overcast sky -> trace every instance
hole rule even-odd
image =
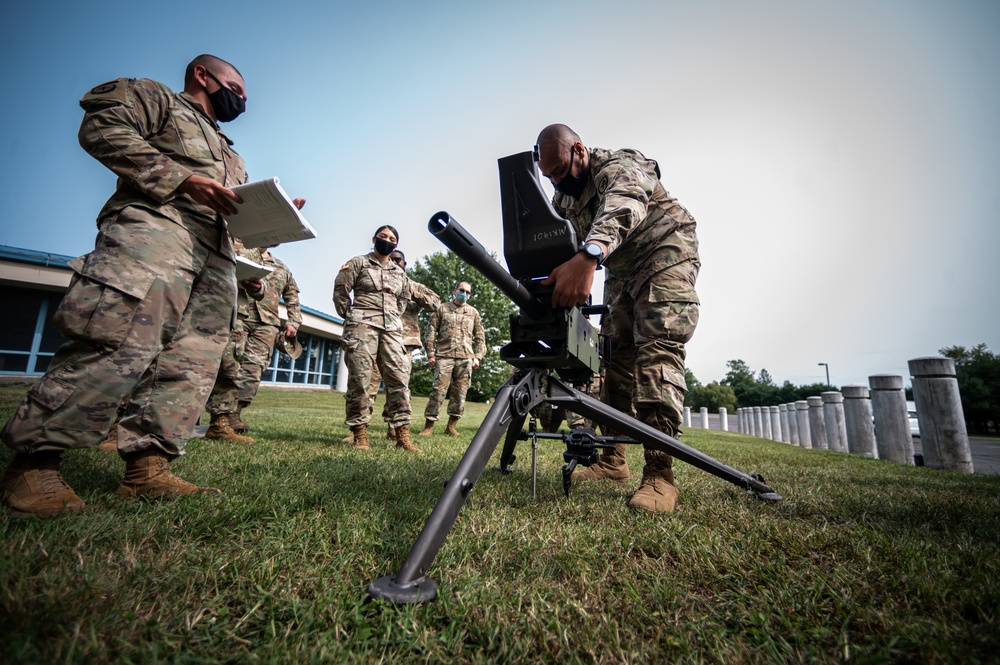
[[[701,245],[701,322],[688,350],[688,366],[703,383],[723,378],[730,358],[799,385],[825,380],[823,361],[834,384],[865,383],[870,374],[907,374],[907,359],[934,354],[943,346],[985,344],[1000,353],[1000,2],[863,0],[789,1],[447,2],[255,2],[71,3],[38,0],[5,7],[0,36],[4,66],[0,153],[0,244],[69,255],[92,250],[96,215],[115,185],[113,174],[79,149],[76,138],[82,112],[76,101],[91,87],[119,76],[153,78],[181,91],[184,66],[203,51],[232,61],[246,77],[248,113],[225,127],[255,179],[277,176],[290,194],[307,198],[305,212],[319,239],[285,245],[274,252],[290,265],[309,307],[332,313],[332,282],[343,261],[369,250],[374,229],[386,222],[398,227],[409,261],[444,248],[426,232],[426,221],[437,210],[446,210],[502,257],[497,158],[531,149],[540,128],[561,121],[576,129],[587,146],[636,148],[660,163],[664,185],[696,217]]]

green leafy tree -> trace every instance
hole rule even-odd
[[[996,431],[1000,422],[1000,356],[989,351],[984,343],[970,348],[959,346],[948,347],[938,350],[941,355],[954,359],[964,417],[969,431],[975,433],[987,433],[992,429]]]
[[[444,302],[452,299],[455,285],[463,280],[472,284],[472,293],[469,302],[480,312],[485,333],[487,350],[479,368],[473,372],[467,399],[471,401],[484,401],[493,396],[509,375],[510,367],[499,358],[498,349],[509,340],[509,319],[511,314],[517,311],[516,306],[494,285],[450,251],[446,250],[430,255],[407,268],[410,278],[430,288],[438,294]],[[433,381],[433,369],[428,366],[426,356],[421,353],[414,361],[410,382],[410,392],[420,395],[429,395]],[[424,309],[419,315],[421,330],[425,333],[430,317],[430,312]]]
[[[700,385],[688,391],[685,401],[685,405],[697,410],[703,407],[715,413],[720,408],[726,408],[729,413],[735,412],[737,405],[736,395],[731,387],[717,382],[712,382],[704,386]]]

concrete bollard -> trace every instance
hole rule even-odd
[[[778,406],[779,410],[779,417],[781,429],[781,438],[782,442],[790,443],[790,430],[788,414],[788,408],[787,404],[781,404]]]
[[[844,412],[847,436],[848,452],[863,455],[867,457],[877,458],[877,453],[872,415],[871,404],[868,387],[860,385],[851,385],[840,388],[844,398]]]
[[[789,433],[788,442],[792,445],[799,445],[798,429],[797,422],[796,407],[794,402],[786,404],[788,415]]]
[[[761,419],[761,407],[757,406],[752,407],[753,415],[753,435],[757,437],[763,437],[763,427]]]
[[[896,375],[874,375],[869,377],[876,443],[879,458],[906,465],[914,466],[913,444],[909,426],[908,413],[903,385],[903,377]]]
[[[810,433],[813,449],[817,449],[828,450],[829,448],[823,411],[823,401],[821,396],[811,396],[807,398],[809,419]]]
[[[829,449],[839,452],[848,452],[846,424],[844,410],[844,399],[842,394],[837,391],[822,392],[824,418]]]
[[[809,408],[807,400],[800,400],[795,402],[796,409],[797,431],[800,447],[807,448],[812,448],[810,427],[808,414]]]
[[[762,430],[761,437],[767,439],[771,439],[771,429],[770,412],[769,407],[763,406],[761,409]]]
[[[719,409],[720,427],[721,431],[729,431],[728,414],[726,407],[720,407]]]
[[[688,428],[692,427],[691,420],[691,407],[687,407],[685,406],[683,410],[683,426]]]
[[[700,407],[700,425],[702,429],[709,429],[709,424],[708,411],[707,407]]]
[[[973,474],[973,463],[956,374],[954,360],[946,357],[923,357],[910,360],[908,364],[912,379],[913,393],[920,429],[921,442],[925,465],[931,468],[956,471]]]
[[[771,436],[771,440],[779,442],[782,440],[782,430],[780,420],[779,406],[772,406],[768,408],[770,412]]]

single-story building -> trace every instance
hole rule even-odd
[[[67,341],[51,324],[52,315],[69,285],[73,272],[68,264],[74,257],[5,246],[0,246],[0,302],[6,312],[4,325],[0,327],[0,376],[42,376],[57,348]],[[261,378],[264,385],[322,387],[346,391],[347,373],[339,342],[343,332],[344,321],[340,318],[302,305],[302,321],[298,337],[304,349],[302,355],[295,361],[275,349],[270,365]],[[286,315],[282,304],[281,315]]]

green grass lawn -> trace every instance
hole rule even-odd
[[[0,663],[217,662],[785,663],[789,662],[952,663],[1000,662],[1000,505],[1000,477],[943,472],[794,447],[730,433],[689,430],[682,441],[743,472],[760,472],[786,501],[770,505],[686,464],[676,464],[680,508],[672,515],[636,514],[625,507],[641,472],[641,448],[630,447],[631,483],[577,483],[568,498],[561,493],[561,443],[540,441],[538,499],[530,498],[530,444],[520,443],[516,472],[506,477],[493,470],[500,450],[474,490],[429,572],[440,588],[438,599],[422,605],[396,606],[367,599],[367,583],[398,570],[488,407],[469,403],[461,437],[414,437],[424,454],[396,452],[376,425],[370,452],[358,452],[340,441],[346,434],[343,394],[263,390],[246,416],[257,443],[243,446],[195,439],[173,467],[179,476],[224,492],[159,503],[115,498],[124,463],[115,454],[89,450],[64,455],[64,476],[88,505],[85,514],[41,520],[0,517]],[[10,416],[26,387],[0,385],[0,419]],[[414,429],[420,429],[425,399],[414,398]],[[12,453],[3,447],[0,460],[5,466]]]

